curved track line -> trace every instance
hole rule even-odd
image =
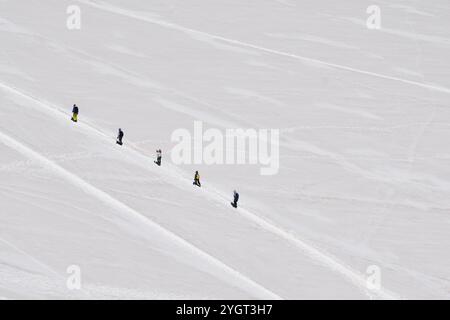
[[[54,275],[61,280],[61,283],[65,283],[67,280],[50,266],[42,262],[38,259],[36,258],[32,255],[23,250],[12,243],[0,237],[0,241],[29,259],[30,260],[44,269],[48,271]],[[81,288],[81,292],[87,297],[91,298],[92,296],[90,292],[84,288]]]
[[[306,242],[293,233],[285,230],[257,214],[250,211],[244,208],[240,207],[236,211],[243,217],[267,231],[289,242],[301,250],[307,256],[318,263],[327,267],[331,270],[347,278],[351,283],[363,291],[369,296],[377,296],[383,299],[394,300],[400,299],[399,295],[382,287],[376,290],[368,290],[366,277],[362,274],[341,262],[336,258],[329,254],[321,251],[312,245]],[[229,201],[229,197],[210,185],[206,186],[202,186],[203,191],[211,198],[228,205]],[[183,173],[176,167],[170,164],[166,164],[165,167],[170,167],[169,174],[183,181],[190,178],[182,179]]]
[[[239,213],[246,218],[266,230],[290,242],[300,249],[316,262],[326,266],[332,270],[348,279],[352,283],[367,294],[373,294],[383,299],[399,299],[398,295],[383,288],[369,292],[367,290],[366,281],[363,275],[343,264],[329,254],[324,253],[300,239],[295,235],[275,225],[256,214],[244,209],[240,208]],[[0,82],[0,88],[12,93],[20,96],[33,103],[30,105],[41,112],[48,112],[59,119],[62,118],[67,121],[67,115],[59,109],[59,108],[30,95],[22,92],[15,88]],[[125,146],[124,144],[123,148],[133,154],[132,161],[143,168],[148,170],[155,167],[153,161],[141,153],[139,148],[135,146]],[[171,170],[167,170],[167,166],[161,169],[165,169],[165,175],[177,180],[174,185],[180,188],[178,181],[191,185],[190,178],[182,171],[177,167],[169,164]],[[229,204],[229,199],[222,193],[210,187],[204,188],[210,198]],[[111,140],[111,136],[89,124],[81,123],[77,124],[103,139]],[[37,105],[42,107],[41,109]]]
[[[84,180],[55,163],[18,141],[0,131],[0,141],[7,146],[27,157],[37,161],[63,179],[82,190],[87,194],[96,198],[116,211],[121,213],[121,218],[127,223],[131,223],[138,230],[145,226],[151,229],[170,240],[182,248],[187,249],[190,253],[200,257],[204,261],[218,269],[214,274],[219,278],[224,280],[244,290],[250,294],[262,299],[280,299],[282,298],[250,279],[211,255],[207,253],[175,234],[159,225],[135,210]],[[228,274],[229,277],[225,278],[222,273]],[[144,229],[142,234],[146,234]]]
[[[193,102],[205,105],[205,103],[197,98],[188,95],[175,89],[171,89],[161,85],[152,83],[152,81],[141,75],[127,69],[114,63],[108,62],[91,54],[82,51],[77,48],[69,47],[65,45],[61,45],[47,38],[37,34],[32,34],[46,41],[70,54],[75,54],[90,59],[88,60],[78,58],[85,63],[90,63],[94,62],[103,64],[118,71],[117,76],[129,81],[136,82],[141,86],[147,87],[151,89],[157,89],[164,90],[184,98]],[[364,169],[338,154],[323,150],[314,145],[302,141],[298,141],[294,143],[288,141],[284,139],[286,141],[281,141],[279,145],[290,150],[297,151],[306,151],[313,154],[325,156],[333,161],[337,165],[342,167],[349,172],[360,175],[369,179],[391,183],[392,179],[383,176]],[[171,102],[159,97],[153,99],[167,109],[180,113],[185,114],[193,118],[206,118],[211,123],[223,128],[236,127],[235,123],[226,120],[224,121],[215,116],[210,116],[204,112],[195,110],[185,106],[174,106]],[[90,121],[84,118],[86,124]],[[91,125],[92,129],[96,130],[95,126]],[[207,104],[209,108],[213,108],[211,105]]]
[[[52,268],[46,264],[42,262],[30,254],[21,249],[10,242],[2,238],[0,238],[0,242],[3,243],[21,254],[38,265],[42,268],[48,271],[52,274],[58,276],[56,277],[61,277],[58,272],[57,272]]]
[[[224,37],[185,27],[172,23],[144,16],[135,12],[101,2],[93,2],[89,0],[75,0],[79,2],[101,10],[120,15],[157,25],[186,33],[207,37],[214,40],[219,40],[228,43],[272,54],[296,59],[311,63],[322,65],[346,71],[398,82],[399,82],[449,94],[450,94],[450,89],[445,87],[401,78],[355,68],[343,65],[312,58],[290,53],[259,46],[245,42]]]

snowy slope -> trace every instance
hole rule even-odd
[[[0,298],[39,298],[198,299],[221,298],[302,299],[435,298],[450,298],[450,153],[447,140],[450,135],[450,59],[450,4],[446,1],[334,1],[254,0],[181,1],[1,0],[0,5],[0,265]],[[171,133],[180,127],[192,130],[195,119],[212,128],[280,128],[280,172],[274,176],[261,176],[257,165],[178,166],[170,162]],[[67,6],[79,4],[82,14],[82,30],[71,31],[66,28]],[[382,8],[382,30],[366,29],[367,7],[375,3]],[[81,266],[83,290],[73,291],[66,288],[68,266]],[[382,289],[373,291],[366,288],[367,269],[371,264],[380,267]],[[241,208],[235,211],[229,204],[234,188],[241,192]],[[72,103],[81,107],[79,124],[69,121]],[[126,132],[124,148],[113,143],[119,126]],[[155,148],[164,149],[163,167],[153,164]],[[192,187],[193,171],[201,171],[203,189]]]

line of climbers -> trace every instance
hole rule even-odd
[[[78,118],[79,110],[78,106],[74,103],[72,111],[72,116],[71,120],[74,122],[78,122]],[[154,160],[154,163],[161,167],[162,163],[162,153],[161,149],[157,149],[156,152],[157,158],[155,162]],[[124,133],[121,128],[119,128],[118,135],[116,141],[117,144],[122,146],[123,145],[123,141]],[[235,208],[237,208],[237,206],[239,199],[239,193],[235,190],[234,189],[233,196],[233,202],[231,202],[231,205]],[[196,171],[194,176],[194,180],[193,185],[200,187],[201,187],[200,176],[199,172],[197,171]]]

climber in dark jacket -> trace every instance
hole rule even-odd
[[[73,105],[73,109],[72,111],[73,115],[71,119],[73,122],[77,122],[78,121],[78,117],[79,109],[77,105],[75,104]]]
[[[237,206],[239,199],[239,195],[235,189],[234,191],[234,202],[231,203],[231,205],[235,208],[237,208]]]
[[[123,145],[122,139],[123,139],[124,134],[121,128],[119,128],[119,130],[116,143],[120,145]]]

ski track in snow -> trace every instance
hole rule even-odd
[[[66,278],[60,274],[55,270],[51,267],[30,254],[8,241],[0,237],[0,242],[13,249],[17,252],[24,256],[35,263],[37,265],[46,270],[51,274],[55,276],[60,280],[56,281],[59,285],[66,284]],[[91,297],[90,292],[82,288],[80,292],[86,297]],[[0,278],[2,278],[1,276],[4,271],[4,267],[0,267]],[[48,273],[47,275],[39,275],[42,277],[49,277]],[[2,141],[2,134],[0,131],[0,141]],[[16,268],[15,273],[22,272]],[[13,276],[8,276],[8,279],[13,278]],[[36,279],[35,275],[32,279]],[[27,279],[26,283],[30,282]],[[23,279],[23,277],[20,278]]]
[[[154,300],[187,300],[195,298],[190,296],[176,294],[169,292],[143,291],[124,287],[115,287],[107,286],[95,283],[84,283],[80,290],[71,290],[67,288],[66,279],[56,280],[45,275],[35,275],[23,270],[19,270],[13,266],[5,265],[2,268],[0,262],[0,279],[4,280],[0,287],[0,292],[3,287],[14,287],[11,291],[15,296],[16,292],[26,292],[25,296],[21,293],[17,293],[18,297],[27,299],[42,298],[42,296],[52,299],[59,299],[60,296],[64,295],[66,299],[108,299],[145,300],[149,299]],[[4,286],[5,282],[11,286]],[[17,299],[13,295],[12,299]],[[3,298],[0,295],[0,300]]]
[[[221,261],[205,252],[177,235],[166,229],[125,204],[60,166],[39,153],[31,149],[25,145],[0,131],[0,141],[7,146],[27,157],[37,161],[57,175],[79,188],[87,194],[95,197],[104,203],[122,214],[122,219],[126,222],[131,223],[136,226],[136,230],[140,230],[141,226],[145,226],[153,230],[177,244],[181,247],[186,249],[193,254],[198,256],[212,266],[220,270],[219,272],[213,272],[219,279],[223,279],[222,273],[226,273],[229,277],[228,281],[238,287],[244,290],[250,294],[262,299],[282,299],[279,296],[255,282],[249,278],[230,267]],[[141,234],[148,237],[145,231]]]
[[[255,288],[264,296],[278,299],[280,297],[246,277],[190,243],[154,222],[128,206],[61,167],[55,163],[10,137],[0,131],[0,141],[30,158],[37,160],[57,174],[63,177],[68,181],[84,190],[87,194],[92,195],[118,210],[134,217],[138,224],[142,223],[164,234],[176,243],[180,244],[208,261],[213,265],[222,269],[234,277],[241,278],[247,284],[246,289]],[[375,295],[383,299],[400,299],[398,295],[383,288],[368,292],[365,277],[357,271],[339,261],[330,255],[301,240],[294,234],[284,230],[256,214],[239,207],[238,212],[244,217],[268,231],[284,239],[297,247],[314,261],[325,266],[344,277],[369,296]],[[57,107],[49,103],[25,93],[13,87],[0,82],[0,88],[8,92],[21,97],[31,102],[30,106],[41,112],[47,112],[59,120],[67,121],[67,115]],[[129,159],[147,170],[154,167],[153,160],[143,155],[136,146],[124,146],[124,149],[133,154]],[[164,173],[177,181],[172,184],[180,188],[180,181],[191,186],[190,178],[186,176],[177,166],[169,165],[164,168]],[[101,138],[111,144],[112,135],[108,134],[89,123],[79,123],[78,125],[90,132],[92,136]],[[221,203],[229,203],[227,196],[212,187],[205,187],[204,191],[209,197]],[[157,170],[151,170],[160,174]]]
[[[156,84],[142,76],[115,64],[107,63],[102,59],[82,51],[76,48],[62,46],[45,37],[35,34],[30,31],[27,34],[41,38],[51,43],[60,49],[71,54],[76,53],[90,60],[82,59],[80,60],[98,67],[114,70],[114,75],[127,80],[137,85],[146,87],[150,89],[168,90],[174,94],[200,104],[205,105],[205,103],[196,98],[190,96],[178,91]],[[349,161],[346,157],[321,148],[309,142],[285,139],[278,145],[293,151],[305,151],[319,156],[328,158],[346,170],[355,174],[360,175],[368,179],[382,181],[386,183],[392,183],[392,177],[372,172],[361,167]],[[153,99],[164,108],[187,115],[195,119],[203,119],[219,127],[226,128],[239,127],[234,123],[187,106],[167,100],[159,96]],[[101,132],[98,132],[106,137],[110,137]],[[91,129],[97,130],[94,125]],[[89,123],[88,118],[84,122]],[[407,183],[415,183],[408,180]],[[207,107],[212,107],[209,103]]]
[[[16,246],[10,242],[2,238],[0,238],[0,242],[13,249],[17,252],[26,257],[37,265],[54,275],[60,276],[59,275],[53,268],[42,262],[33,256],[24,251]]]
[[[304,56],[272,49],[225,37],[181,26],[176,24],[142,15],[138,13],[115,6],[107,4],[101,1],[95,2],[88,0],[75,0],[78,2],[101,10],[120,15],[157,25],[192,35],[197,36],[195,39],[200,40],[198,36],[220,41],[272,54],[292,58],[306,62],[341,70],[379,78],[392,81],[395,81],[428,89],[449,94],[450,93],[450,89],[442,86],[410,80],[355,68]]]
[[[265,230],[270,232],[293,244],[303,252],[307,256],[313,260],[319,262],[333,271],[343,276],[352,282],[355,286],[360,288],[369,296],[374,294],[384,299],[401,299],[398,295],[384,288],[374,291],[367,290],[366,278],[361,274],[350,267],[341,262],[336,258],[327,253],[322,252],[310,244],[300,239],[292,232],[286,231],[256,214],[244,208],[240,207],[236,210],[240,214]],[[228,203],[229,201],[227,196],[213,187],[208,186],[206,189],[211,189],[210,194],[221,202]]]

